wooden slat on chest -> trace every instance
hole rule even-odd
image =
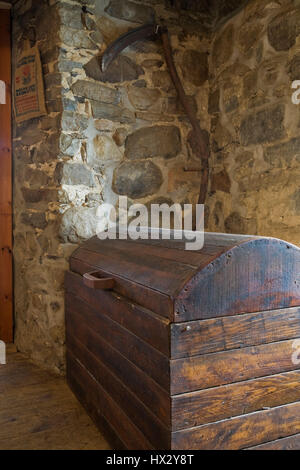
[[[299,450],[300,448],[300,434],[296,434],[296,435],[291,436],[262,444],[247,449],[250,450]]]
[[[290,403],[300,401],[300,370],[298,370],[232,384],[221,386],[199,391],[177,395],[172,397],[172,427],[174,431],[228,418]]]
[[[267,344],[240,349],[180,359],[172,360],[170,364],[171,372],[171,395],[174,395],[190,391],[194,391],[231,383],[243,381],[255,377],[261,377],[288,371],[299,369],[300,365],[295,364],[292,360],[294,340],[280,342]]]
[[[146,406],[141,399],[136,396],[123,381],[114,374],[110,367],[106,366],[102,361],[93,354],[82,344],[73,337],[68,343],[68,351],[71,351],[74,357],[80,357],[80,363],[95,379],[106,391],[114,401],[135,424],[143,433],[152,445],[156,448],[160,446],[167,448],[170,444],[170,436],[169,427],[164,426],[160,419],[154,414],[151,408]]]
[[[68,272],[65,279],[65,287],[66,291],[81,298],[87,304],[91,306],[94,310],[98,310],[152,346],[159,351],[168,356],[170,352],[169,349],[169,321],[166,319],[146,309],[111,291],[96,290],[85,287],[82,281],[82,277],[74,273]]]
[[[145,307],[150,310],[167,318],[172,318],[174,308],[172,299],[166,295],[124,278],[115,274],[113,276],[115,283],[114,292],[119,294],[136,303]],[[86,261],[80,260],[76,258],[72,258],[70,262],[70,266],[73,272],[82,275],[87,272],[94,270],[93,264],[90,264]],[[104,277],[112,277],[112,273],[99,268],[96,270]]]
[[[235,450],[250,447],[260,443],[271,441],[276,439],[300,432],[300,402],[282,406],[269,410],[262,411],[222,421],[172,433],[172,449],[189,450],[199,449],[200,450]]]
[[[147,371],[148,375],[167,391],[169,387],[169,363],[168,358],[127,330],[98,311],[95,311],[79,298],[67,293],[65,300],[67,315],[67,326],[73,329],[74,333],[83,344],[87,344],[89,340],[89,347],[97,347],[97,337],[100,336],[121,354],[131,362],[142,370]],[[95,334],[91,334],[83,328],[85,322],[89,323],[89,329]]]
[[[171,357],[175,359],[188,356],[192,356],[262,344],[300,337],[300,306],[295,308],[283,309],[266,311],[248,314],[244,314],[213,319],[171,324]]]
[[[68,382],[75,394],[79,397],[82,404],[89,411],[96,423],[100,424],[105,434],[107,427],[113,430],[118,430],[116,434],[125,448],[133,450],[137,447],[142,450],[152,449],[152,447],[143,434],[131,421],[121,408],[116,404],[105,390],[80,363],[76,359],[69,350],[67,353],[67,378]]]

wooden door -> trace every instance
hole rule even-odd
[[[12,342],[13,338],[13,306],[12,283],[12,162],[11,139],[11,54],[10,31],[10,10],[4,10],[0,9],[0,79],[4,84],[0,82],[3,88],[0,91],[0,340],[7,342]],[[2,91],[5,86],[5,93]]]

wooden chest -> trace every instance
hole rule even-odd
[[[296,341],[300,336],[300,249],[278,239],[206,233],[204,249],[197,251],[185,251],[183,241],[111,240],[101,241],[96,237],[84,243],[72,255],[66,281],[67,378],[71,388],[115,448],[140,449],[191,449],[300,448],[300,341]],[[84,274],[96,270],[92,276]]]

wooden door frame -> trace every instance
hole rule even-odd
[[[12,113],[11,98],[11,21],[9,5],[0,2],[0,79],[4,81],[6,85],[6,104],[0,104],[0,340],[7,342],[13,342],[13,279],[12,246],[12,145],[11,138]]]

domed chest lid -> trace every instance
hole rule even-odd
[[[114,291],[140,305],[175,322],[186,321],[298,306],[300,305],[300,248],[278,239],[240,235],[206,233],[204,247],[198,251],[185,251],[185,241],[171,240],[101,240],[95,237],[83,243],[72,255],[70,261],[70,270],[81,275],[93,270],[98,272],[100,276],[114,278]]]

